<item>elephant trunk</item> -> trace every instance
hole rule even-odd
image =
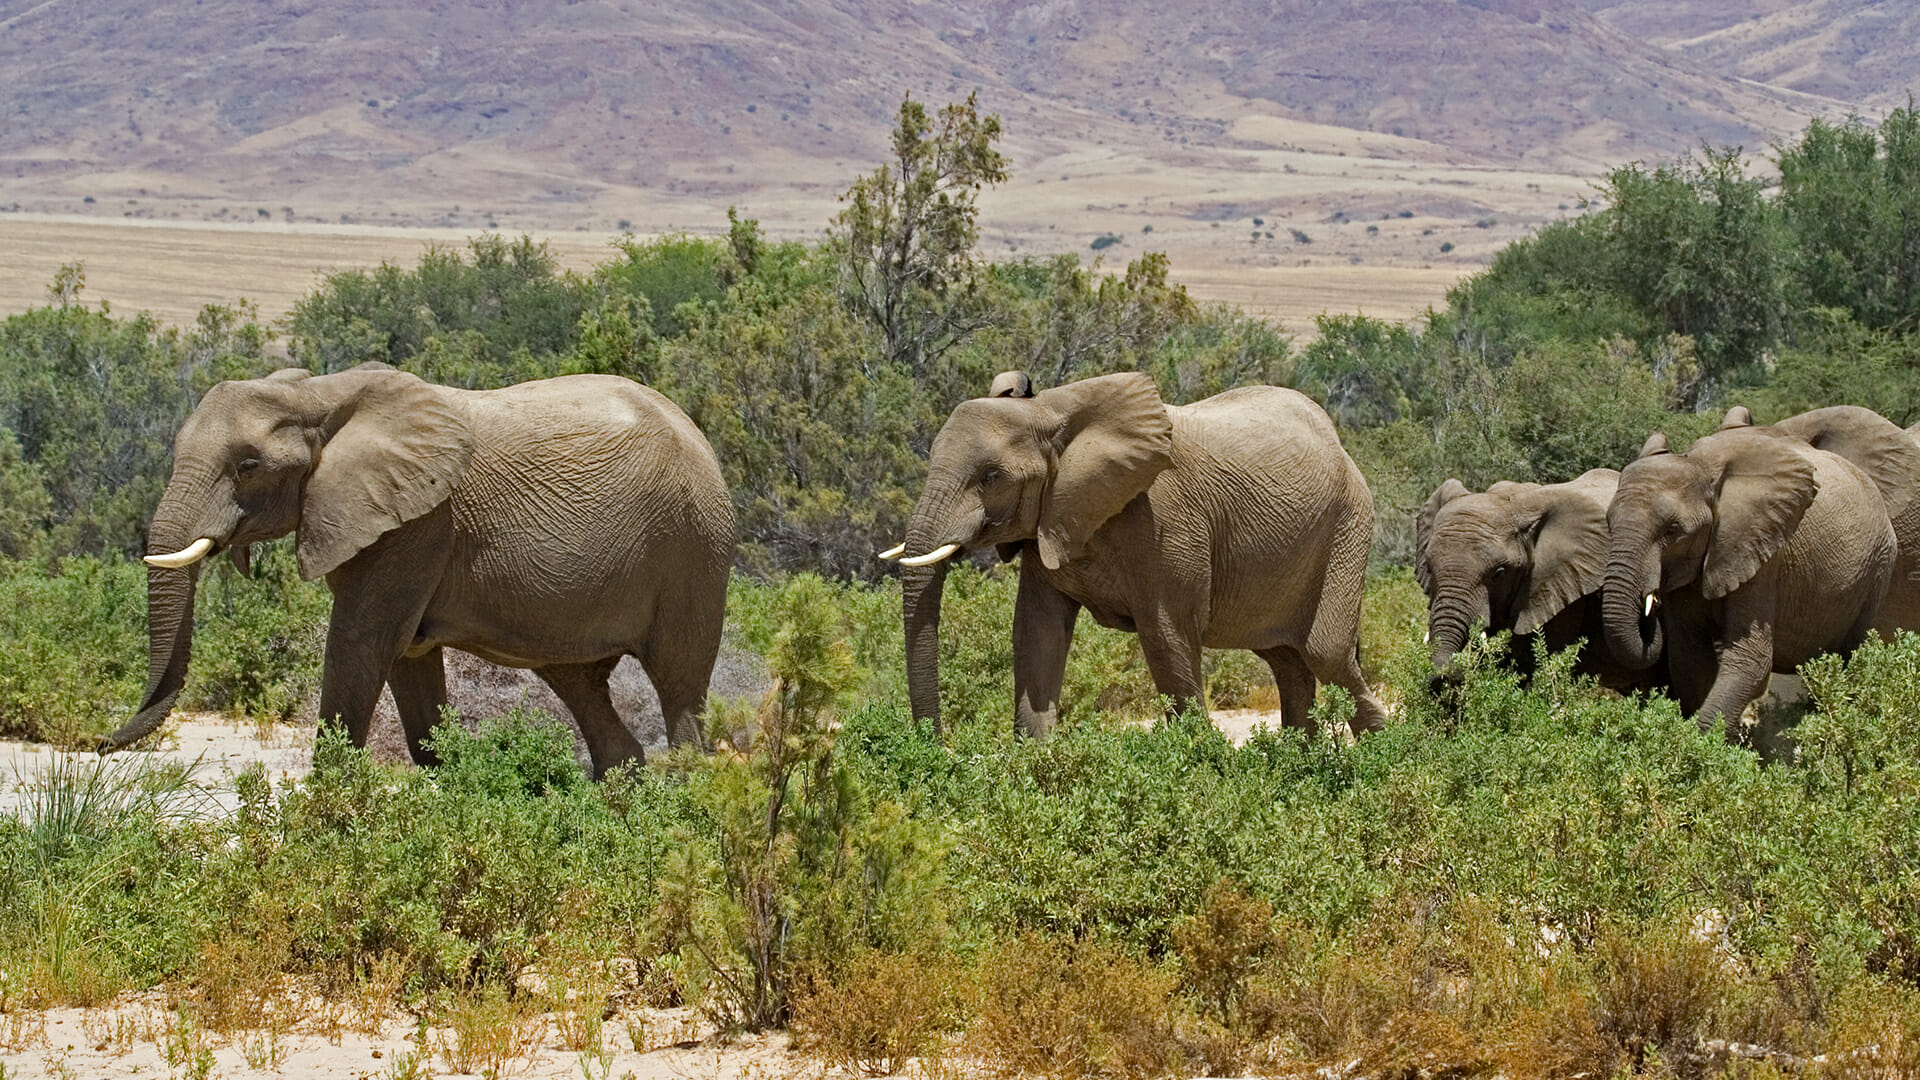
[[[1429,619],[1429,641],[1432,665],[1437,671],[1449,668],[1455,654],[1465,647],[1470,627],[1476,620],[1485,625],[1489,617],[1488,599],[1484,589],[1443,588],[1438,590],[1430,608]]]
[[[902,568],[905,652],[911,710],[913,718],[931,720],[937,734],[940,728],[939,627],[945,578],[951,563],[944,561],[930,566]]]
[[[1617,537],[1612,547],[1603,582],[1601,605],[1607,646],[1617,662],[1632,670],[1643,670],[1654,666],[1664,652],[1664,632],[1661,620],[1650,612],[1648,602],[1660,587],[1660,549],[1656,543],[1624,541]]]
[[[910,556],[937,553],[945,549],[948,556],[918,565],[902,560],[903,616],[909,696],[913,718],[931,720],[937,734],[940,730],[939,627],[944,586],[952,555],[978,535],[984,517],[979,507],[964,498],[964,485],[942,478],[937,469],[930,469],[929,483],[908,522],[905,550]]]
[[[102,739],[98,750],[104,754],[131,744],[154,732],[166,719],[185,681],[192,643],[194,604],[200,567],[198,562],[182,567],[147,566],[150,657],[149,675],[143,699],[135,715],[124,726]],[[171,485],[149,529],[148,553],[162,554],[180,551],[205,534],[193,528],[197,518],[188,499],[176,496]]]

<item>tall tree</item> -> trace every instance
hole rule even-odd
[[[994,148],[1002,132],[998,117],[979,115],[975,94],[962,104],[949,104],[934,117],[909,96],[902,101],[892,139],[893,160],[858,180],[841,198],[848,206],[834,219],[833,238],[843,254],[850,307],[881,330],[884,361],[906,367],[917,380],[951,347],[991,322],[992,312],[980,301],[974,248],[978,238],[976,197],[980,190],[1007,179],[1006,159]]]

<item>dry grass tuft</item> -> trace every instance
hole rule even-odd
[[[1617,928],[1603,929],[1594,943],[1600,1030],[1616,1042],[1636,1073],[1646,1066],[1650,1051],[1689,1048],[1700,1041],[1704,1029],[1730,982],[1714,943],[1697,939],[1686,927],[1642,927],[1630,931]]]
[[[872,1076],[895,1075],[917,1058],[925,1065],[942,1059],[949,1036],[962,1026],[960,1000],[962,977],[942,960],[873,951],[857,957],[845,974],[832,980],[812,979],[794,996],[795,1025],[807,1046],[834,1066]]]
[[[1033,1075],[1066,1078],[1159,1078],[1185,1065],[1175,1034],[1174,990],[1177,977],[1139,962],[1116,948],[1092,942],[1072,942],[1029,935],[999,945],[986,954],[980,963],[978,1005],[967,1043],[984,1062],[1004,1075]]]
[[[453,995],[444,1002],[438,1012],[435,1039],[441,1057],[452,1072],[477,1074],[495,1080],[502,1080],[529,1066],[545,1033],[547,1021],[536,1005],[523,997],[510,996],[501,986],[490,984],[478,990]]]

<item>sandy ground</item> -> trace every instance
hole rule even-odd
[[[7,1078],[240,1077],[365,1078],[479,1075],[483,1066],[460,1060],[459,1036],[447,1028],[421,1029],[415,1017],[397,1010],[376,1018],[346,1015],[338,1009],[307,1011],[299,1021],[256,1030],[215,1033],[196,1026],[192,1010],[157,990],[127,995],[106,1008],[0,1014],[0,1063]],[[773,1080],[830,1075],[818,1061],[795,1050],[786,1034],[746,1035],[723,1039],[689,1010],[627,1009],[602,1022],[598,1046],[567,1048],[561,1016],[532,1017],[508,1037],[495,1076],[534,1079],[631,1077],[635,1080]]]

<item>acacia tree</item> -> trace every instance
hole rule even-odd
[[[994,147],[1002,131],[998,117],[979,115],[975,94],[961,104],[949,104],[933,117],[909,95],[902,101],[892,139],[893,160],[858,180],[841,198],[848,206],[834,219],[833,239],[843,256],[850,308],[879,328],[884,361],[903,366],[919,381],[946,351],[991,322],[991,311],[980,299],[974,247],[978,238],[976,199],[979,190],[1007,179],[1006,160]]]

